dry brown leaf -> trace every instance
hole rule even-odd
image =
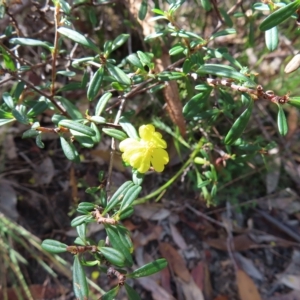
[[[271,297],[266,299],[267,300],[300,300],[300,295],[299,291],[293,291],[287,294],[280,295],[274,296]]]
[[[173,240],[178,247],[182,250],[184,250],[188,247],[184,239],[180,233],[176,226],[170,223],[170,227],[171,233]]]
[[[251,240],[247,234],[243,234],[233,237],[232,242],[234,252],[235,251],[244,251],[249,249],[256,248],[257,244],[252,240]],[[206,240],[204,241],[210,246],[220,250],[226,251],[228,250],[227,239],[228,238],[220,238],[216,239],[212,239]]]
[[[35,170],[34,177],[38,185],[40,185],[49,184],[52,180],[55,174],[55,171],[52,159],[50,157],[46,157],[41,163],[41,164],[36,167]]]
[[[175,278],[180,282],[180,288],[182,288],[183,293],[185,297],[185,299],[192,300],[204,300],[203,293],[195,283],[192,277],[191,277],[189,281],[190,282],[185,282],[179,278]]]
[[[156,203],[150,203],[148,204],[138,205],[134,207],[135,212],[135,216],[136,215],[144,219],[145,220],[160,221],[167,218],[171,213],[170,211],[164,208],[162,204]]]
[[[300,275],[296,275],[284,274],[282,277],[281,275],[279,281],[288,287],[294,290],[300,291]],[[277,277],[279,277],[278,275]]]
[[[68,291],[67,290],[63,285],[57,286],[45,286],[37,284],[35,284],[29,286],[29,290],[34,300],[49,300],[57,298],[59,295],[64,294]],[[18,291],[14,288],[9,288],[7,291],[7,295],[9,300],[16,300],[20,299],[18,296],[18,292],[20,292],[20,290],[22,295],[25,299],[25,295],[22,289],[18,289]],[[2,292],[0,287],[0,300],[4,299],[3,296],[3,290]]]
[[[139,278],[135,280],[143,287],[143,288],[152,293],[152,298],[155,300],[163,300],[161,299],[168,300],[175,300],[175,298],[160,286],[150,277],[145,277],[143,278]]]
[[[236,271],[236,277],[239,295],[241,300],[262,300],[257,288],[253,281],[243,270],[239,269],[237,270]]]
[[[159,244],[159,249],[162,255],[168,262],[168,266],[172,269],[175,274],[185,282],[187,283],[190,281],[191,277],[189,270],[187,268],[184,260],[177,250],[168,243],[163,242]]]
[[[183,116],[182,109],[182,104],[180,99],[179,94],[178,86],[176,81],[170,81],[165,83],[165,87],[163,91],[164,93],[164,98],[167,105],[167,110],[173,123],[179,127],[180,132],[182,136],[186,136],[186,129],[185,120]],[[170,65],[171,65],[171,61],[168,53],[163,53],[161,59],[156,59],[156,71],[161,72]]]
[[[207,262],[203,261],[200,261],[196,266],[196,267],[192,269],[191,274],[196,284],[200,289],[203,293],[205,299],[212,299],[213,292],[210,278],[210,274]]]

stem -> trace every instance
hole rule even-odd
[[[168,181],[162,186],[155,191],[151,193],[144,197],[140,198],[139,198],[133,202],[133,205],[136,205],[141,204],[146,202],[150,199],[160,194],[161,193],[172,184],[176,181],[176,180],[185,170],[193,161],[195,157],[198,153],[200,148],[201,148],[202,144],[200,141],[198,144],[191,154],[190,157],[175,175]]]
[[[54,29],[55,33],[54,44],[54,48],[52,52],[52,76],[51,93],[52,98],[55,94],[55,89],[56,71],[56,63],[58,48],[58,36],[59,36],[58,32],[58,28],[60,13],[60,7],[59,3],[57,3],[55,8],[54,15],[55,27]]]

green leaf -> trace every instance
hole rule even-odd
[[[47,50],[51,51],[53,47],[53,45],[48,42],[45,42],[33,39],[27,38],[11,38],[9,42],[14,45],[18,45],[31,46],[29,47],[36,46],[40,46],[47,49]]]
[[[42,141],[42,135],[40,132],[36,137],[36,144],[39,148],[43,149],[45,146],[43,142]]]
[[[87,211],[91,211],[94,210],[95,206],[95,204],[88,202],[81,202],[80,204],[79,202],[78,209],[79,209]],[[96,188],[97,190],[98,192],[98,187]],[[86,192],[88,193],[87,190]]]
[[[8,92],[4,92],[2,95],[2,97],[5,103],[10,109],[14,109],[15,105],[12,97],[11,96]]]
[[[284,136],[286,135],[288,131],[288,127],[286,117],[283,109],[281,105],[279,103],[278,106],[278,111],[277,122],[278,128],[280,135]]]
[[[224,36],[232,34],[236,34],[236,30],[232,28],[228,28],[228,29],[220,31],[217,32],[213,34],[210,38],[210,40],[212,40],[218,37],[223,36]]]
[[[106,224],[104,224],[105,229],[112,247],[121,252],[125,258],[124,266],[125,265],[126,267],[130,267],[134,264],[133,263],[132,257],[129,250],[127,246],[129,246],[124,243],[123,239],[121,239],[122,233],[120,233],[117,226],[110,225]]]
[[[206,64],[202,66],[196,71],[201,75],[202,74],[209,74],[214,75],[220,77],[225,77],[235,79],[239,81],[249,81],[249,78],[243,74],[238,72],[233,68],[229,66],[222,65],[216,64]]]
[[[138,18],[141,20],[144,20],[146,16],[148,7],[148,0],[142,0],[142,2],[140,6],[138,14]]]
[[[58,126],[63,127],[70,129],[71,129],[78,132],[91,137],[96,135],[95,131],[89,127],[87,126],[72,120],[61,120],[58,124]]]
[[[169,50],[169,55],[171,56],[179,54],[183,52],[183,51],[187,48],[181,45],[176,45]]]
[[[104,215],[117,205],[122,201],[125,195],[129,188],[130,188],[134,185],[132,181],[128,181],[124,183],[118,188],[118,189],[112,196],[109,200],[108,204],[102,213]]]
[[[102,131],[103,132],[108,135],[116,139],[121,141],[129,137],[122,131],[112,128],[103,128]]]
[[[45,101],[43,100],[38,102],[27,112],[27,116],[30,118],[40,115],[43,112],[48,108],[48,103]]]
[[[64,27],[59,27],[57,31],[61,34],[74,41],[75,42],[84,46],[91,49],[92,50],[97,53],[100,53],[99,47],[91,41],[91,40],[80,33],[74,30]]]
[[[141,51],[137,51],[137,54],[140,60],[143,65],[148,65],[146,66],[150,67],[151,63],[153,57],[150,55],[148,54],[150,53],[145,53]]]
[[[130,55],[125,59],[134,66],[140,69],[143,69],[144,68],[143,65],[137,55],[137,54],[134,53]]]
[[[65,138],[61,136],[60,139],[62,149],[64,153],[68,160],[73,161],[79,162],[79,155],[73,143],[68,142]]]
[[[277,26],[274,27],[266,31],[265,32],[265,42],[268,49],[268,50],[272,51],[276,50],[276,49],[278,45],[278,30]]]
[[[88,299],[89,289],[87,283],[86,276],[83,268],[80,262],[78,255],[74,255],[73,272],[73,288],[76,298],[77,299],[82,300],[86,300]]]
[[[166,267],[168,263],[167,263],[166,259],[162,258],[161,259],[157,259],[156,261],[149,263],[140,268],[136,270],[130,274],[127,275],[127,277],[132,278],[138,278],[142,277],[149,276],[160,271]]]
[[[300,97],[293,97],[289,98],[289,99],[287,103],[299,109],[300,109]]]
[[[113,248],[109,247],[102,247],[99,249],[103,256],[112,264],[119,267],[124,267],[125,265],[125,258],[121,252]]]
[[[117,215],[118,215],[118,219],[121,220],[122,220],[131,216],[134,212],[134,208],[131,206],[130,206],[125,209],[121,211],[119,211]]]
[[[170,71],[172,72],[167,71],[163,71],[157,75],[158,79],[162,81],[168,81],[180,79],[186,76],[186,74],[182,72]]]
[[[112,96],[112,93],[108,92],[104,94],[103,94],[99,100],[96,106],[95,111],[95,116],[100,116],[103,111],[104,110],[107,103]]]
[[[103,79],[104,73],[104,68],[102,67],[95,72],[90,82],[87,92],[87,97],[89,101],[91,101],[96,97],[100,90]]]
[[[76,230],[80,239],[85,242],[86,238],[86,223],[84,223],[76,227]]]
[[[203,181],[196,186],[199,188],[201,188],[206,186],[210,184],[211,182],[211,180],[205,180],[207,181]]]
[[[39,134],[39,132],[33,129],[28,129],[30,130],[26,130],[22,135],[22,139],[28,138],[35,137]]]
[[[72,71],[62,70],[58,71],[55,73],[58,75],[60,75],[68,77],[72,77],[76,75],[76,73]]]
[[[0,46],[0,50],[1,50],[4,62],[5,68],[12,71],[15,71],[16,69],[14,61],[9,52],[7,52],[4,48]]]
[[[99,143],[101,140],[101,134],[96,124],[92,122],[90,125],[92,130],[93,129],[95,131],[96,135],[92,137],[94,143]]]
[[[25,111],[23,115],[23,111],[19,110],[18,110],[14,108],[13,110],[12,108],[12,113],[16,120],[21,123],[27,125],[29,124],[29,121],[25,113]]]
[[[247,125],[252,114],[253,104],[255,102],[251,101],[249,105],[246,109],[234,123],[226,136],[224,140],[225,144],[233,144],[242,134]]]
[[[140,174],[137,170],[133,170],[132,173],[132,180],[135,185],[141,185],[144,179],[144,177],[145,175],[141,173]]]
[[[130,138],[137,139],[139,139],[139,137],[135,128],[125,117],[121,117],[119,120],[119,122],[122,128]]]
[[[47,239],[42,242],[41,247],[45,250],[51,253],[61,253],[66,252],[67,246],[67,245],[55,240]]]
[[[84,135],[81,134],[81,133],[70,129],[70,131],[74,137],[76,141],[80,143],[80,145],[86,148],[92,148],[94,146],[94,142],[93,137],[97,136],[96,135],[96,134],[92,137]]]
[[[285,6],[277,10],[271,14],[260,24],[259,29],[262,31],[266,31],[278,25],[283,22],[287,19],[294,13],[296,12],[300,5],[300,0],[295,0],[297,1],[292,2]]]
[[[81,113],[78,109],[72,102],[65,98],[61,96],[55,96],[54,98],[61,102],[61,104],[65,109],[70,117],[73,119],[79,119],[83,118],[82,114]]]
[[[133,300],[141,300],[141,298],[137,292],[130,286],[125,282],[125,286],[124,284],[128,297],[128,299]]]
[[[119,68],[109,63],[106,63],[106,68],[107,66],[108,71],[112,77],[114,77],[116,81],[122,84],[127,85],[131,85],[131,81],[129,77]]]
[[[89,215],[80,215],[82,216],[78,216],[74,218],[71,222],[71,227],[76,227],[84,223],[89,223],[92,219],[93,221],[93,216]]]
[[[233,25],[233,23],[230,17],[226,11],[222,8],[219,8],[219,10],[221,14],[224,19],[225,23],[228,27],[232,27]]]
[[[107,292],[103,295],[101,296],[101,300],[114,300],[117,295],[119,291],[120,287],[118,284],[116,287]]]
[[[210,0],[201,0],[201,3],[203,7],[205,10],[206,11],[210,11],[212,7],[211,4]]]
[[[136,199],[140,192],[142,188],[141,186],[135,185],[131,187],[127,190],[127,191],[122,201],[121,206],[119,210],[120,211],[122,211],[131,205],[135,199]]]
[[[116,50],[118,48],[124,44],[128,39],[130,35],[128,34],[122,34],[120,35],[113,41],[112,46],[112,51]]]
[[[93,123],[98,124],[102,124],[106,123],[106,121],[104,117],[98,116],[91,116],[89,117],[89,121],[91,121]]]
[[[11,122],[15,121],[15,119],[0,119],[0,126],[7,124]]]

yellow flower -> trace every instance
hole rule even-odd
[[[121,152],[125,152],[122,155],[122,159],[140,172],[140,173],[144,173],[148,171],[151,164],[156,172],[161,172],[164,170],[164,165],[169,162],[169,158],[168,154],[166,150],[164,150],[167,146],[166,142],[162,139],[162,135],[158,132],[155,132],[155,127],[150,124],[146,125],[142,125],[139,129],[140,140],[129,138],[122,141],[119,146]]]

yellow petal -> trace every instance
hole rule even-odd
[[[156,172],[162,172],[164,169],[164,165],[168,163],[169,161],[169,157],[167,152],[163,149],[159,149],[154,149],[152,154],[151,163]]]
[[[148,171],[150,167],[150,160],[151,158],[149,154],[147,153],[138,152],[131,156],[130,161],[131,166],[136,169],[141,173],[144,173]]]
[[[139,146],[139,141],[135,139],[132,138],[128,138],[120,142],[119,147],[121,152],[123,152],[130,148],[131,149]]]
[[[158,132],[155,132],[155,127],[151,124],[147,124],[149,125],[143,125],[139,128],[139,132],[141,139],[152,143],[152,147],[161,148],[165,148],[167,147],[166,142],[162,139],[162,135]]]

